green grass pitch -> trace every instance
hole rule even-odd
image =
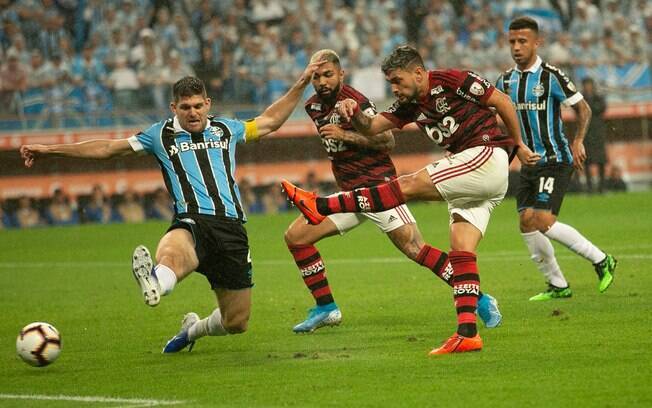
[[[283,242],[283,231],[298,212],[277,216],[253,216],[247,224],[254,262],[255,286],[250,330],[243,335],[201,339],[192,351],[169,356],[159,353],[166,340],[178,331],[183,313],[196,310],[203,318],[215,307],[215,299],[204,278],[194,273],[156,308],[146,308],[129,270],[132,247],[143,242],[153,250],[168,224],[90,226],[0,231],[0,406],[77,406],[102,407],[160,405],[176,402],[183,406],[354,406],[449,406],[463,404],[483,406],[652,406],[652,273],[649,266],[652,255],[652,193],[634,193],[620,195],[567,197],[560,217],[620,260],[614,284],[605,294],[598,293],[596,277],[591,264],[557,245],[558,259],[574,291],[574,298],[542,303],[527,302],[527,298],[545,288],[542,278],[530,260],[518,231],[514,200],[507,200],[495,212],[478,252],[482,289],[498,298],[505,319],[496,330],[480,329],[486,346],[482,352],[430,358],[426,354],[455,331],[455,319],[451,291],[428,271],[402,257],[385,236],[369,223],[343,237],[331,237],[318,245],[327,266],[329,280],[343,315],[343,325],[307,335],[293,335],[291,327],[303,319],[312,301]],[[63,350],[57,362],[46,368],[31,368],[15,355],[15,339],[21,327],[33,321],[49,321],[62,332]],[[420,204],[411,206],[427,242],[447,248],[447,216],[445,204]]]

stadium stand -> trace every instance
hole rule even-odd
[[[20,163],[7,152],[28,140],[48,142],[83,140],[87,137],[125,137],[167,114],[170,84],[186,74],[197,75],[205,81],[220,115],[248,118],[282,94],[302,70],[313,51],[326,47],[335,49],[342,58],[349,82],[382,105],[390,96],[379,67],[383,57],[397,44],[416,43],[429,65],[469,68],[492,80],[513,65],[503,33],[511,17],[526,14],[538,19],[546,36],[543,57],[567,71],[577,83],[587,76],[594,78],[598,89],[606,96],[609,106],[605,117],[615,137],[609,140],[609,153],[633,182],[652,174],[649,164],[636,169],[617,158],[632,152],[650,155],[648,119],[652,113],[652,3],[644,0],[568,1],[528,0],[487,1],[401,0],[183,0],[179,1],[147,0],[79,0],[74,2],[51,0],[5,0],[0,12],[0,151],[4,163],[0,177],[0,199],[5,199],[3,220],[15,220],[15,202],[21,194],[45,199],[54,193],[58,183],[64,185],[72,198],[91,194],[93,172],[101,172],[107,194],[122,194],[128,187],[141,193],[146,217],[163,217],[166,211],[150,208],[161,182],[154,166],[122,161],[114,166],[92,165],[87,175],[66,168],[55,182],[44,174],[29,175],[11,167]],[[283,127],[277,136],[305,144],[309,156],[289,158],[289,164],[277,161],[290,142],[272,140],[263,154],[244,148],[239,174],[251,183],[250,212],[284,210],[266,188],[281,173],[300,181],[312,170],[327,184],[328,165],[316,142],[310,145],[316,131],[301,112],[296,112],[297,121]],[[402,172],[440,155],[424,142],[409,150],[397,149],[397,164]],[[109,215],[98,213],[99,220],[120,220],[113,200]],[[79,206],[73,222],[89,220]],[[40,222],[55,223],[41,211]],[[308,159],[310,166],[291,166]],[[58,171],[60,162],[47,170]]]

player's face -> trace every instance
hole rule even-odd
[[[390,83],[392,92],[400,104],[413,102],[418,96],[418,88],[417,79],[419,73],[401,69],[395,69],[386,74],[386,80]]]
[[[510,30],[508,34],[508,39],[510,47],[511,56],[519,68],[527,68],[535,61],[537,49],[540,43],[539,38],[537,33],[530,29],[522,29],[518,30]]]
[[[335,63],[327,62],[319,67],[314,73],[311,81],[316,93],[323,99],[332,99],[339,93],[343,79],[343,71]]]
[[[210,98],[205,98],[201,95],[195,95],[188,97],[182,97],[177,101],[170,104],[172,112],[177,116],[180,126],[185,130],[192,133],[197,132],[203,132],[206,126],[208,113],[210,109],[211,103]]]

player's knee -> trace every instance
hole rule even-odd
[[[301,243],[301,239],[300,235],[295,232],[292,227],[290,227],[285,231],[284,236],[285,241],[288,246],[293,246],[300,245]]]
[[[532,261],[538,264],[538,263],[542,263],[544,261],[544,257],[541,254],[537,253],[535,254],[531,254],[530,258],[531,258]]]
[[[533,217],[533,227],[537,230],[543,233],[547,232],[550,227],[555,223],[556,217],[550,213],[546,212],[542,212],[537,214]]]
[[[156,256],[156,260],[158,264],[163,264],[175,270],[183,269],[184,259],[185,261],[185,256],[182,251],[168,246],[164,247],[158,249]]]
[[[223,321],[223,326],[226,331],[230,334],[237,334],[244,333],[248,328],[248,316],[235,316],[232,318],[228,318]]]

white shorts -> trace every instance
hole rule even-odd
[[[327,216],[335,225],[341,235],[358,226],[367,219],[371,220],[382,232],[387,233],[392,231],[404,225],[417,223],[407,206],[404,204],[389,210],[375,213],[338,213]]]
[[[484,146],[476,146],[429,164],[426,168],[434,185],[442,196],[448,203],[448,207],[451,224],[453,220],[453,214],[458,214],[477,228],[478,228],[484,236],[493,209],[502,202],[508,187],[508,154],[504,149]]]

